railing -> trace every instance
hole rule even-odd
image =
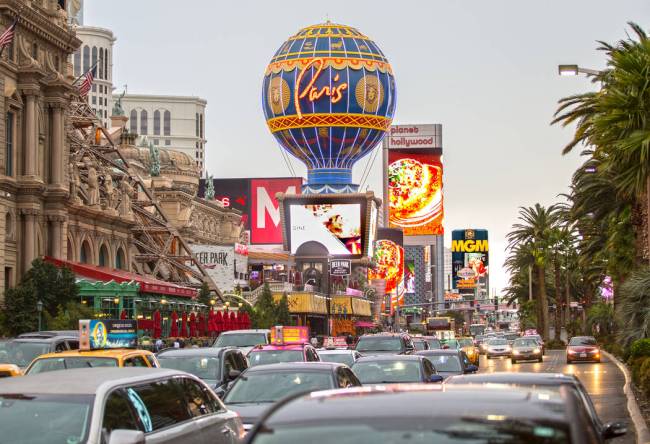
[[[288,293],[293,291],[293,284],[285,282],[274,282],[268,284],[272,293],[284,292],[288,292]],[[261,295],[265,286],[262,285],[251,291],[247,292],[243,292],[242,296],[250,303],[253,305],[256,303],[260,295]]]

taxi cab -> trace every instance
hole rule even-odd
[[[268,364],[288,362],[320,362],[319,356],[315,348],[309,344],[309,331],[308,327],[298,326],[277,326],[271,329],[271,340],[269,345],[259,345],[255,347],[249,352],[248,357],[249,363],[251,367]]]
[[[474,365],[479,366],[480,357],[480,353],[478,348],[471,337],[462,337],[457,339],[459,345],[461,350],[465,352],[470,362]]]
[[[63,370],[75,368],[118,367],[143,367],[156,368],[160,367],[158,362],[154,354],[146,350],[128,349],[102,349],[100,350],[74,350],[58,353],[50,353],[40,356],[33,360],[29,366],[24,370],[24,375],[42,373],[50,371]]]

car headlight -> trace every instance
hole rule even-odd
[[[570,349],[566,351],[570,354],[574,354],[577,353],[573,350]]]
[[[511,351],[512,350],[511,346],[506,346],[506,351]]]
[[[541,350],[539,348],[535,348],[534,350],[533,348],[533,353],[536,354],[540,353]]]

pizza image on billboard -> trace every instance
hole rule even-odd
[[[305,242],[311,240],[317,241],[323,244],[332,255],[362,255],[361,219],[361,204],[308,204],[306,205],[294,205],[290,206],[291,224],[291,237],[292,253],[295,253],[297,248]]]
[[[368,280],[379,279],[386,280],[385,293],[393,293],[401,286],[404,275],[404,248],[391,240],[381,239],[376,242],[373,260],[377,266],[368,270]]]
[[[443,206],[443,184],[442,180],[443,170],[440,156],[429,154],[403,153],[392,151],[389,155],[388,179],[389,215],[390,226],[402,228],[405,235],[434,235],[443,234],[442,220],[444,215]]]

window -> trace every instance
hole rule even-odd
[[[224,374],[222,377],[223,380],[227,380],[229,374],[231,370],[239,370],[238,368],[238,364],[235,358],[233,353],[228,353],[226,356],[224,363]]]
[[[124,266],[126,261],[124,256],[124,252],[122,248],[119,248],[116,255],[116,268],[119,269],[124,269]]]
[[[153,134],[156,135],[160,135],[160,113],[159,109],[154,111]]]
[[[104,49],[100,47],[99,52],[99,57],[100,61],[98,65],[98,78],[100,79],[104,79],[104,66],[103,62],[104,56]]]
[[[135,109],[130,111],[130,132],[134,134],[137,133],[137,112]]]
[[[10,267],[5,267],[5,272],[4,277],[5,275],[5,282],[4,284],[6,292],[8,289],[13,287],[13,269]]]
[[[204,123],[203,114],[201,114],[200,117],[200,136],[202,140],[204,137]]]
[[[199,137],[199,115],[200,114],[196,113],[195,122],[195,133],[196,137]]]
[[[168,146],[172,145],[171,144],[171,140],[170,139],[166,139],[165,141],[165,145]]]
[[[102,245],[99,252],[99,266],[108,266],[109,264],[109,258],[108,251],[105,245]]]
[[[167,379],[169,380],[159,381],[136,387],[127,389],[127,393],[138,413],[144,426],[145,432],[157,431],[169,427],[173,426],[191,419],[190,413],[184,397],[182,380],[178,379]]]
[[[157,145],[155,146],[159,145],[160,141],[159,139],[154,139],[153,143],[155,144],[153,145]]]
[[[13,169],[14,147],[14,112],[6,112],[6,138],[5,161],[5,176],[13,176]]]
[[[146,110],[142,110],[140,114],[140,134],[143,135],[147,135],[148,133],[148,114]]]
[[[222,410],[218,400],[216,398],[206,387],[199,383],[188,378],[183,378],[184,391],[186,395],[189,409],[192,416],[197,417],[203,416],[209,414],[218,412]]]
[[[93,95],[92,98],[92,104],[95,105],[97,104],[97,97]]]
[[[170,111],[166,110],[165,109],[164,116],[164,135],[166,136],[170,136],[171,130],[171,115]]]
[[[148,367],[147,361],[141,356],[134,356],[124,360],[124,362],[123,366],[126,367]]]
[[[81,51],[79,48],[74,54],[74,60],[73,65],[74,63],[74,76],[76,76],[77,77],[81,75]]]
[[[60,65],[60,61],[59,56],[55,56],[54,63],[56,72],[61,70]]]
[[[85,73],[90,67],[90,49],[88,46],[84,46],[83,49],[83,66],[82,73]]]
[[[33,59],[37,59],[38,55],[38,46],[36,42],[35,41],[32,45],[32,57]]]
[[[92,53],[91,67],[97,66],[96,65],[98,58],[98,54],[97,47],[94,47],[93,46],[91,55]]]
[[[105,79],[107,80],[111,80],[109,75],[108,64],[108,58],[109,52],[108,54],[108,49],[105,49],[104,65]]]
[[[94,84],[92,86],[92,92],[97,92],[97,86],[98,85]]]
[[[130,402],[122,390],[117,390],[109,395],[105,405],[103,422],[102,423],[102,430],[109,434],[115,429],[138,430],[143,430],[141,425],[137,420],[135,416]]]

